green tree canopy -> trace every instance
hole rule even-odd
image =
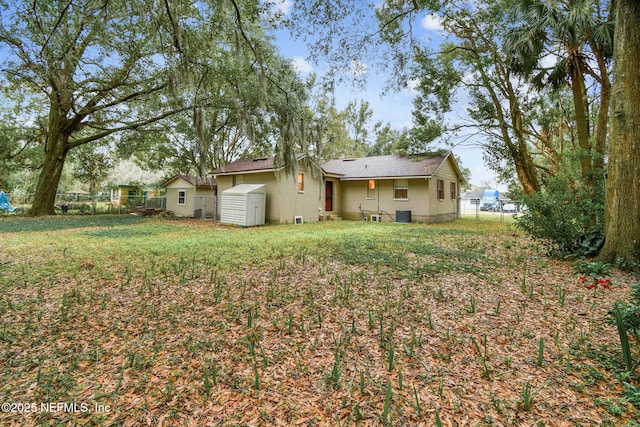
[[[33,100],[32,105],[45,105],[44,109],[24,110],[18,119],[25,124],[36,122],[44,155],[31,213],[36,216],[53,213],[56,191],[68,153],[78,147],[98,141],[110,135],[124,135],[133,130],[146,130],[166,119],[181,113],[193,112],[194,123],[199,124],[197,117],[205,118],[202,123],[209,121],[207,114],[200,114],[198,109],[214,107],[232,110],[241,115],[245,110],[247,99],[239,86],[234,96],[225,90],[228,97],[223,101],[216,97],[216,84],[226,80],[228,87],[234,84],[227,77],[236,71],[239,81],[249,75],[257,75],[263,93],[261,106],[271,124],[279,127],[279,134],[275,140],[278,155],[291,160],[296,150],[293,146],[294,127],[301,123],[290,108],[268,106],[266,100],[272,97],[267,88],[274,87],[285,102],[292,98],[287,84],[279,80],[277,67],[266,67],[265,53],[270,44],[260,27],[269,18],[267,7],[257,0],[237,0],[132,2],[121,0],[36,0],[32,2],[7,1],[0,4],[0,51],[3,57],[2,78],[10,86],[27,92]],[[252,134],[246,125],[250,116],[246,115],[242,132],[247,135]],[[218,76],[213,82],[209,76]]]

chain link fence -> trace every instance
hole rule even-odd
[[[55,209],[56,213],[79,214],[126,214],[137,213],[141,210],[147,210],[151,209],[161,211],[166,210],[166,197],[162,196],[149,197],[145,195],[130,195],[122,202],[112,202],[109,192],[104,192],[93,195],[77,192],[61,192],[56,194]],[[28,210],[33,202],[33,194],[15,191],[7,194],[10,202],[14,207],[18,207],[18,212],[24,212]]]
[[[217,204],[217,197],[213,196],[195,196],[194,199],[194,211],[193,218],[211,219],[216,220]]]

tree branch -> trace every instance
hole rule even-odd
[[[187,111],[193,107],[189,106],[170,111],[160,115],[145,120],[132,123],[111,129],[108,129],[102,132],[83,138],[77,140],[69,143],[69,149],[74,148],[100,139],[115,133],[128,130],[134,130],[139,128],[161,120],[168,117]]]

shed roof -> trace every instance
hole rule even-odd
[[[253,194],[261,194],[266,193],[266,184],[239,184],[222,192],[223,195],[230,194],[238,195]]]
[[[182,179],[192,185],[196,187],[207,188],[217,188],[217,183],[214,177],[201,177],[189,175],[181,174],[176,174],[162,185],[166,186],[177,179]]]
[[[370,157],[331,160],[322,165],[322,169],[328,174],[336,175],[345,180],[414,177],[431,177],[442,163],[449,157],[450,153],[445,154],[408,156],[391,155]]]

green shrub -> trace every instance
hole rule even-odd
[[[640,284],[636,284],[632,286],[631,298],[629,302],[616,302],[612,310],[609,312],[611,323],[615,324],[618,330],[623,358],[626,368],[629,373],[633,373],[636,364],[633,358],[632,346],[640,344]],[[634,406],[640,405],[640,391],[637,387],[633,389],[634,400],[636,399]],[[630,335],[632,341],[628,340]]]
[[[640,284],[635,284],[632,287],[631,301],[627,302],[617,302],[614,307],[620,314],[621,319],[625,329],[636,343],[640,344]],[[609,314],[612,314],[612,322],[614,322],[613,311]]]
[[[604,223],[604,180],[602,176],[596,179],[594,186],[590,187],[582,184],[569,174],[561,174],[549,179],[546,186],[542,191],[523,196],[523,200],[528,209],[516,219],[517,226],[536,239],[540,240],[546,245],[549,255],[562,258],[581,256],[591,256],[597,254],[604,241],[603,227]]]

